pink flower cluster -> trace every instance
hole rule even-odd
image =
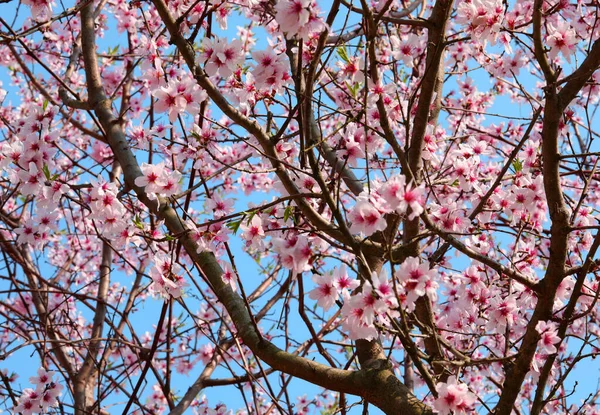
[[[36,376],[30,378],[30,382],[37,387],[34,389],[28,388],[23,390],[23,392],[19,398],[17,404],[13,410],[13,414],[30,415],[40,413],[47,413],[50,407],[57,407],[59,403],[57,398],[61,395],[63,386],[57,383],[53,380],[54,372],[45,370],[44,368],[39,368]]]
[[[273,238],[272,243],[274,251],[279,254],[284,267],[291,270],[295,273],[301,273],[310,269],[309,263],[314,251],[311,248],[311,242],[306,235],[300,234],[288,233],[282,238]]]
[[[557,349],[555,345],[561,341],[561,339],[558,335],[557,324],[552,322],[539,321],[536,326],[536,331],[540,334],[541,338],[538,342],[538,348],[539,353],[547,355],[557,353]]]
[[[489,40],[492,44],[496,43],[502,24],[504,17],[504,7],[501,0],[464,0],[458,5],[457,12],[456,24],[467,25],[467,33],[469,33],[476,39],[483,43]]]
[[[254,79],[256,88],[260,90],[271,90],[280,91],[291,79],[289,72],[289,64],[287,59],[283,53],[277,54],[274,50],[270,49],[269,50],[252,52],[252,56],[256,63],[252,72]]]
[[[149,274],[153,281],[151,289],[155,294],[162,296],[165,300],[171,297],[178,298],[183,294],[183,290],[188,285],[182,275],[182,268],[177,264],[172,262],[170,257],[160,253],[154,256],[154,266],[150,269]]]
[[[181,80],[171,79],[165,86],[161,86],[154,90],[152,93],[156,100],[154,109],[160,113],[167,112],[171,123],[175,122],[179,115],[189,114],[194,116],[200,113],[200,104],[205,100],[207,96],[205,91],[201,89],[193,79],[187,77]]]
[[[360,194],[355,205],[348,215],[351,225],[350,230],[354,233],[361,233],[368,237],[378,231],[384,230],[386,226],[385,214],[393,212],[402,215],[407,215],[410,220],[420,215],[424,210],[423,206],[425,197],[423,185],[416,187],[409,183],[407,185],[405,176],[401,175],[397,175],[392,177],[383,184],[378,185],[369,195],[365,190]]]
[[[437,299],[437,292],[439,288],[438,283],[433,280],[437,273],[434,269],[430,269],[427,264],[421,264],[418,257],[408,257],[395,272],[395,277],[402,282],[402,287],[404,290],[404,296],[401,297],[403,305],[408,311],[414,312],[416,300],[420,297],[427,295],[434,303]]]
[[[211,38],[205,37],[202,43],[202,48],[198,63],[205,64],[204,69],[208,76],[215,76],[219,75],[223,78],[227,78],[233,74],[243,63],[244,57],[244,49],[241,41],[237,39],[230,42],[223,38]]]
[[[332,307],[341,295],[345,299],[349,298],[351,292],[360,285],[359,280],[351,279],[348,274],[346,265],[342,265],[334,270],[321,275],[315,273],[311,279],[318,286],[309,293],[309,297],[314,300],[317,300],[317,304],[326,311]]]
[[[122,234],[127,238],[129,237],[128,229],[131,225],[126,219],[128,215],[124,206],[117,197],[118,193],[118,189],[115,183],[106,182],[101,176],[96,180],[92,180],[93,186],[89,194],[90,200],[90,206],[92,210],[92,217],[96,220],[96,225],[104,237],[113,237]]]
[[[372,283],[368,281],[363,284],[362,291],[346,299],[342,308],[342,316],[344,319],[342,326],[343,330],[346,331],[351,339],[363,339],[372,340],[378,336],[378,331],[374,324],[376,318],[381,325],[389,325],[389,317],[394,317],[398,316],[398,312],[394,310],[398,307],[397,299],[385,269],[378,274],[374,272],[371,277]]]
[[[440,415],[448,415],[452,414],[457,415],[464,415],[473,413],[476,400],[476,396],[468,390],[467,384],[458,383],[455,376],[451,376],[446,383],[439,383],[435,386],[438,393],[438,397],[434,403],[434,407]]]
[[[546,43],[550,48],[549,56],[551,59],[555,59],[560,52],[570,64],[570,56],[575,53],[577,45],[579,41],[573,28],[567,23],[563,21],[559,21],[554,25],[548,23],[548,34],[546,38]]]
[[[314,33],[322,32],[327,27],[319,15],[319,10],[314,0],[279,0],[275,7],[276,14],[275,19],[279,25],[282,32],[286,33],[287,37],[291,38],[296,35],[300,38],[306,40]]]
[[[141,170],[143,175],[136,178],[135,181],[135,185],[141,187],[145,187],[145,189],[150,195],[152,197],[157,194],[165,197],[169,197],[179,192],[180,186],[179,182],[182,176],[180,172],[176,170],[169,171],[165,166],[164,162],[160,162],[159,164],[155,165],[144,163],[141,164]]]
[[[31,14],[33,19],[39,21],[43,21],[48,19],[52,14],[52,6],[56,3],[52,0],[22,0],[23,4],[30,6],[31,10]]]
[[[264,243],[265,233],[262,224],[262,220],[259,214],[255,214],[250,220],[243,220],[240,226],[240,228],[244,231],[241,236],[245,241],[246,247],[251,247],[255,249],[260,249],[264,247]]]

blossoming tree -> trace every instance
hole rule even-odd
[[[600,72],[600,6],[595,2],[552,0],[377,0],[315,2],[311,0],[81,0],[72,4],[47,0],[0,0],[0,63],[2,71],[0,122],[0,244],[2,264],[0,275],[0,360],[8,364],[1,373],[0,394],[4,407],[14,413],[135,414],[244,414],[367,413],[373,406],[387,414],[600,414],[595,377],[571,382],[573,370],[598,356],[599,282],[596,255],[600,242],[597,108]],[[19,362],[27,352],[38,373],[30,378]],[[240,396],[227,400],[220,387]],[[314,384],[309,396],[300,388]]]

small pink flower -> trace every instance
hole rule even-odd
[[[536,326],[536,330],[540,335],[540,339],[538,342],[539,352],[542,354],[548,354],[546,355],[557,353],[558,349],[554,346],[562,340],[558,335],[556,324],[551,322],[539,321]]]

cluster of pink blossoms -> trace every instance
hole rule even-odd
[[[359,280],[350,279],[348,274],[346,265],[343,265],[333,270],[322,275],[314,274],[311,280],[318,286],[309,293],[309,297],[314,300],[317,300],[317,304],[326,311],[334,305],[341,295],[345,299],[350,298],[350,293],[360,285]]]
[[[273,238],[272,243],[273,250],[280,256],[283,266],[287,269],[291,270],[295,273],[301,273],[310,269],[309,262],[313,255],[313,250],[318,249],[319,238],[315,238],[309,239],[306,235],[300,234],[289,233],[281,238]]]
[[[143,174],[135,179],[135,186],[144,187],[150,198],[154,198],[157,195],[168,197],[178,193],[180,189],[180,181],[182,176],[180,172],[176,170],[169,171],[165,166],[164,162],[160,162],[159,164],[155,165],[144,163],[141,164],[141,170]]]
[[[215,407],[210,407],[207,398],[203,395],[200,400],[196,400],[191,404],[193,411],[194,415],[233,415],[232,411],[227,409],[226,405],[222,403],[217,404]]]
[[[348,333],[351,339],[363,339],[372,340],[378,336],[378,331],[374,324],[376,319],[382,325],[389,325],[389,318],[396,318],[400,314],[395,310],[398,306],[398,302],[394,291],[386,270],[384,269],[378,274],[373,272],[371,276],[372,283],[367,281],[362,285],[362,291],[346,299],[342,308],[342,316],[344,319],[342,326],[343,330]]]
[[[547,355],[555,353],[559,350],[554,346],[562,340],[558,335],[557,324],[552,322],[539,321],[536,326],[536,331],[540,334],[541,338],[538,342],[538,352],[542,354],[547,354]]]
[[[35,210],[33,215],[29,217],[29,212],[25,212],[21,226],[15,229],[18,243],[28,243],[35,247],[40,247],[50,241],[52,235],[58,228],[58,220],[63,216],[57,208],[62,195],[68,192],[70,186],[58,180],[55,171],[61,167],[56,162],[57,149],[55,144],[59,137],[60,132],[51,125],[51,119],[56,115],[51,109],[45,110],[36,106],[31,108],[27,116],[22,122],[10,139],[3,143],[0,149],[0,173],[6,174],[11,184],[18,185],[18,190],[20,194],[28,198],[35,197]],[[16,208],[12,201],[8,198],[7,202],[9,207]]]
[[[44,368],[39,368],[36,376],[30,378],[30,382],[36,386],[35,390],[30,388],[24,389],[17,402],[17,404],[13,409],[13,414],[30,415],[40,413],[48,413],[50,407],[57,407],[59,403],[57,398],[61,395],[63,386],[53,381],[54,372],[45,370]]]
[[[243,64],[244,56],[244,49],[241,41],[237,39],[230,42],[223,38],[211,38],[205,37],[202,43],[202,47],[200,55],[198,59],[199,63],[204,64],[204,69],[208,76],[212,77],[218,75],[224,78],[228,78]]]
[[[464,0],[458,5],[456,23],[467,26],[466,32],[471,34],[473,38],[477,39],[482,43],[489,41],[494,45],[502,28],[502,22],[504,18],[504,7],[501,0]]]
[[[378,231],[383,231],[387,225],[384,215],[388,213],[394,212],[401,215],[407,214],[410,220],[424,212],[425,193],[425,189],[423,185],[416,187],[409,183],[406,183],[406,179],[404,175],[395,175],[382,184],[376,184],[372,187],[370,195],[367,191],[364,191],[358,196],[356,204],[349,213],[349,219],[351,223],[350,231],[354,233],[361,233],[368,237]]]
[[[438,283],[433,280],[437,273],[436,269],[430,269],[428,264],[421,263],[418,257],[408,257],[395,272],[395,277],[402,282],[401,288],[405,291],[400,297],[404,308],[410,312],[414,311],[416,302],[418,298],[427,295],[432,302],[437,301],[437,294],[439,287]]]
[[[560,52],[570,64],[571,60],[570,57],[576,52],[576,48],[579,41],[573,28],[567,23],[563,21],[558,21],[555,25],[549,24],[548,27],[548,34],[546,38],[546,43],[550,48],[549,57],[554,60]]]
[[[175,298],[179,298],[183,293],[184,288],[188,285],[182,275],[183,272],[180,265],[173,263],[169,255],[160,253],[153,257],[154,266],[150,269],[149,274],[153,281],[151,288],[152,292],[164,298],[165,300],[171,297]]]
[[[92,210],[91,215],[94,219],[96,224],[102,235],[108,238],[116,237],[124,237],[124,241],[130,237],[133,232],[131,223],[127,220],[129,216],[125,207],[118,198],[118,189],[116,183],[106,182],[101,176],[96,180],[92,180],[92,187],[89,196],[89,204]],[[117,238],[115,242],[117,246],[122,246],[123,238]]]
[[[467,384],[462,383],[458,383],[455,376],[451,376],[446,383],[439,383],[435,386],[438,393],[438,397],[434,402],[434,407],[440,415],[465,415],[473,413],[476,400],[476,396],[468,390]]]
[[[31,10],[31,16],[34,20],[41,21],[45,21],[51,16],[52,12],[52,7],[56,3],[52,0],[22,0],[23,4],[30,6]]]
[[[421,264],[417,257],[409,257],[395,273],[395,277],[402,283],[395,288],[401,292],[395,293],[385,268],[379,273],[373,272],[371,276],[371,282],[367,281],[363,284],[361,292],[351,293],[361,285],[358,280],[350,279],[345,265],[322,275],[314,274],[312,279],[316,286],[309,294],[310,299],[317,300],[317,305],[327,311],[341,298],[345,301],[341,311],[344,319],[343,328],[349,335],[351,339],[372,339],[378,336],[378,332],[374,324],[376,319],[380,324],[387,325],[390,317],[394,317],[398,315],[397,309],[399,305],[397,298],[401,299],[403,308],[409,311],[414,311],[416,299],[427,294],[434,303],[437,299],[438,284],[433,279],[436,274],[436,270],[430,269],[427,264]]]
[[[171,79],[167,84],[155,89],[152,93],[156,100],[155,105],[155,110],[160,113],[167,111],[170,123],[174,123],[179,115],[189,114],[194,116],[200,113],[200,105],[207,97],[206,92],[200,88],[194,80],[189,77],[185,77],[181,80],[175,79]]]
[[[302,39],[308,39],[314,33],[320,33],[326,28],[325,24],[319,14],[320,12],[315,0],[279,0],[275,7],[276,14],[275,19],[280,26],[280,30],[286,34],[289,39],[296,35]]]
[[[253,52],[252,56],[256,63],[252,72],[256,88],[260,90],[274,90],[278,92],[289,82],[291,78],[289,72],[289,62],[283,53],[277,53],[272,49]]]

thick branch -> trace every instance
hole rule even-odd
[[[112,107],[103,90],[96,60],[94,22],[89,6],[82,10],[82,45],[88,89],[89,101],[106,132],[110,146],[122,166],[126,182],[135,192],[140,200],[162,219],[172,234],[181,235],[181,242],[187,253],[202,271],[214,292],[229,313],[244,344],[251,349],[254,354],[275,369],[303,379],[331,390],[362,396],[389,414],[405,413],[410,414],[426,414],[433,413],[429,408],[413,396],[408,390],[395,376],[390,367],[364,370],[358,372],[331,368],[308,359],[302,358],[283,351],[264,339],[257,330],[243,300],[222,279],[222,270],[212,252],[198,252],[198,245],[188,233],[177,213],[165,199],[159,199],[159,205],[149,199],[143,188],[135,186],[135,179],[141,175],[141,170],[126,140],[125,134],[112,111]],[[256,135],[259,141],[268,138],[255,121],[249,120],[229,105],[201,71],[196,71],[197,78],[206,88],[210,95],[215,94],[216,104],[228,110],[228,115]],[[183,54],[190,66],[194,69],[193,52],[187,44],[177,46],[187,48],[192,55]],[[172,18],[161,0],[154,1],[163,18],[166,10],[168,18]],[[168,24],[170,32],[174,27],[175,22],[171,20]]]

